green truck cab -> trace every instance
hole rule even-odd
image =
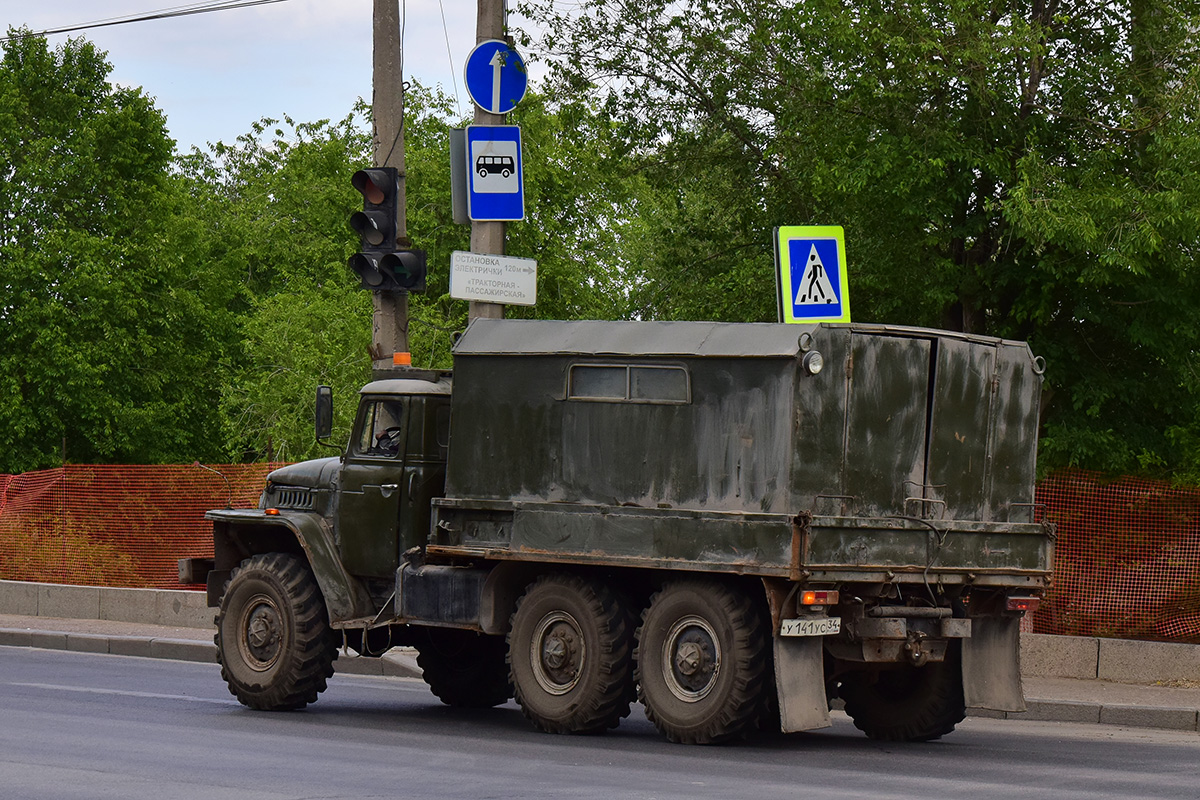
[[[1049,582],[1054,530],[1035,518],[1034,481],[1042,364],[1023,343],[923,329],[847,324],[795,325],[674,322],[572,322],[475,319],[454,347],[454,373],[398,369],[363,387],[352,436],[341,456],[292,465],[271,473],[257,509],[212,511],[215,553],[206,576],[223,676],[240,702],[258,709],[302,708],[324,689],[340,646],[374,657],[392,646],[415,646],[425,679],[440,700],[455,706],[490,707],[515,698],[532,725],[549,732],[597,732],[616,726],[637,700],[667,739],[694,744],[727,740],[767,726],[793,732],[827,726],[834,698],[869,737],[928,741],[951,731],[970,707],[1020,712],[1019,623]],[[317,393],[318,436],[328,436],[328,390]]]

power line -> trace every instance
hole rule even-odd
[[[188,16],[218,11],[222,11],[285,2],[287,0],[210,0],[206,2],[200,2],[132,15],[104,19],[43,30],[39,32],[21,33],[0,37],[0,42],[9,41],[34,36],[43,36],[118,25]]]
[[[459,116],[462,117],[462,108],[458,90],[457,77],[455,70],[453,55],[450,44],[450,40],[447,26],[443,0],[439,0],[439,4],[447,53],[453,85],[456,109]]]

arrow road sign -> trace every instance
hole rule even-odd
[[[526,67],[521,56],[505,42],[500,40],[487,40],[478,44],[468,56],[465,67],[465,83],[472,100],[484,111],[495,114],[505,114],[512,110],[525,94],[529,82]]]

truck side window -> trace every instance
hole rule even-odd
[[[689,401],[688,378],[686,370],[678,367],[644,367],[630,366],[629,371],[629,399],[634,400],[685,403]]]
[[[624,399],[626,395],[626,371],[625,367],[607,366],[587,366],[577,365],[571,368],[571,378],[570,397],[574,399],[587,398]]]
[[[354,454],[361,455],[383,457],[393,457],[397,455],[404,437],[403,420],[403,403],[393,400],[377,400],[367,405],[363,412],[361,429],[354,445]]]
[[[569,376],[568,399],[603,400],[650,403],[684,404],[690,402],[689,372],[681,366],[600,365],[571,365]]]

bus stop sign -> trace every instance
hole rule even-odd
[[[520,133],[519,126],[491,126],[473,125],[466,128],[467,188],[467,214],[470,221],[518,221],[524,219],[523,178]]]

